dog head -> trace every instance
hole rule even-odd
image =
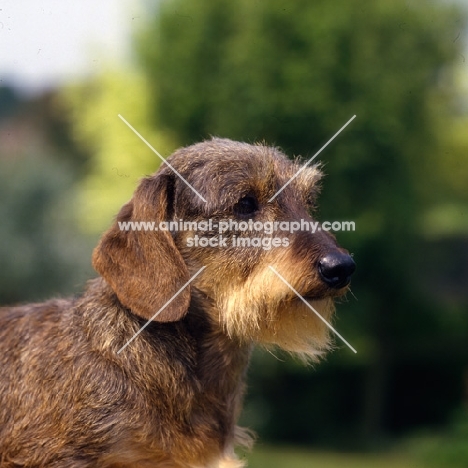
[[[334,311],[333,298],[346,292],[355,263],[345,250],[341,249],[332,235],[319,229],[312,216],[318,192],[321,173],[318,166],[304,167],[288,159],[277,149],[261,145],[251,145],[223,139],[214,139],[176,151],[157,173],[142,180],[131,201],[122,208],[114,224],[101,240],[93,255],[93,265],[112,287],[122,304],[141,317],[161,321],[178,321],[188,312],[191,293],[195,291],[209,301],[211,320],[233,338],[278,345],[287,350],[314,357],[329,346],[327,327],[304,302],[309,304],[326,320],[330,320]],[[138,229],[122,230],[122,222],[148,223]],[[202,272],[188,285],[189,279],[202,268]]]

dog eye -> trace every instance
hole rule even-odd
[[[258,203],[255,197],[251,196],[243,196],[234,206],[234,212],[239,215],[250,215],[258,211]]]

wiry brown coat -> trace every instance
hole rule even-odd
[[[342,293],[345,288],[332,288],[325,284],[317,270],[317,260],[330,251],[340,251],[331,235],[303,233],[287,234],[291,247],[268,250],[237,247],[204,249],[187,247],[188,233],[121,231],[116,222],[101,240],[93,255],[93,264],[101,276],[90,282],[81,297],[0,309],[0,468],[165,467],[169,468],[228,467],[244,466],[234,455],[234,445],[250,443],[246,432],[235,426],[241,408],[245,374],[253,343],[271,344],[315,358],[328,347],[327,329],[268,268],[272,265],[329,320],[333,311],[332,297]],[[167,166],[141,182],[131,201],[122,208],[116,221],[220,220],[226,218],[247,219],[238,208],[238,201],[252,196],[259,206],[250,217],[260,221],[310,219],[308,210],[316,195],[319,172],[316,167],[308,168],[269,205],[267,201],[300,167],[272,148],[215,139],[177,151],[168,161],[207,200],[206,204]],[[203,265],[206,269],[165,308],[123,351],[117,353],[140,329]]]

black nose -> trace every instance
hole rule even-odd
[[[339,289],[349,284],[351,276],[355,270],[355,263],[350,255],[337,251],[335,251],[324,256],[319,262],[318,268],[322,280],[329,286],[336,289]]]

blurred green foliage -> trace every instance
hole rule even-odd
[[[448,429],[445,434],[433,435],[422,435],[415,437],[411,444],[411,448],[424,465],[430,468],[466,468],[468,465],[468,409],[465,407],[457,411],[452,419]]]
[[[351,453],[331,453],[313,452],[291,448],[265,447],[260,445],[254,449],[252,454],[247,457],[249,464],[249,468],[311,468],[377,468],[424,468],[424,465],[415,462],[410,457],[400,454],[386,453],[371,455]],[[443,466],[439,464],[439,468]]]
[[[75,221],[74,182],[74,171],[67,163],[60,163],[49,155],[42,154],[39,149],[35,154],[24,154],[19,157],[9,158],[0,152],[1,165],[0,178],[0,305],[37,300],[46,299],[58,293],[67,294],[79,290],[91,274],[89,255],[82,255],[91,251],[91,244],[77,232]]]

